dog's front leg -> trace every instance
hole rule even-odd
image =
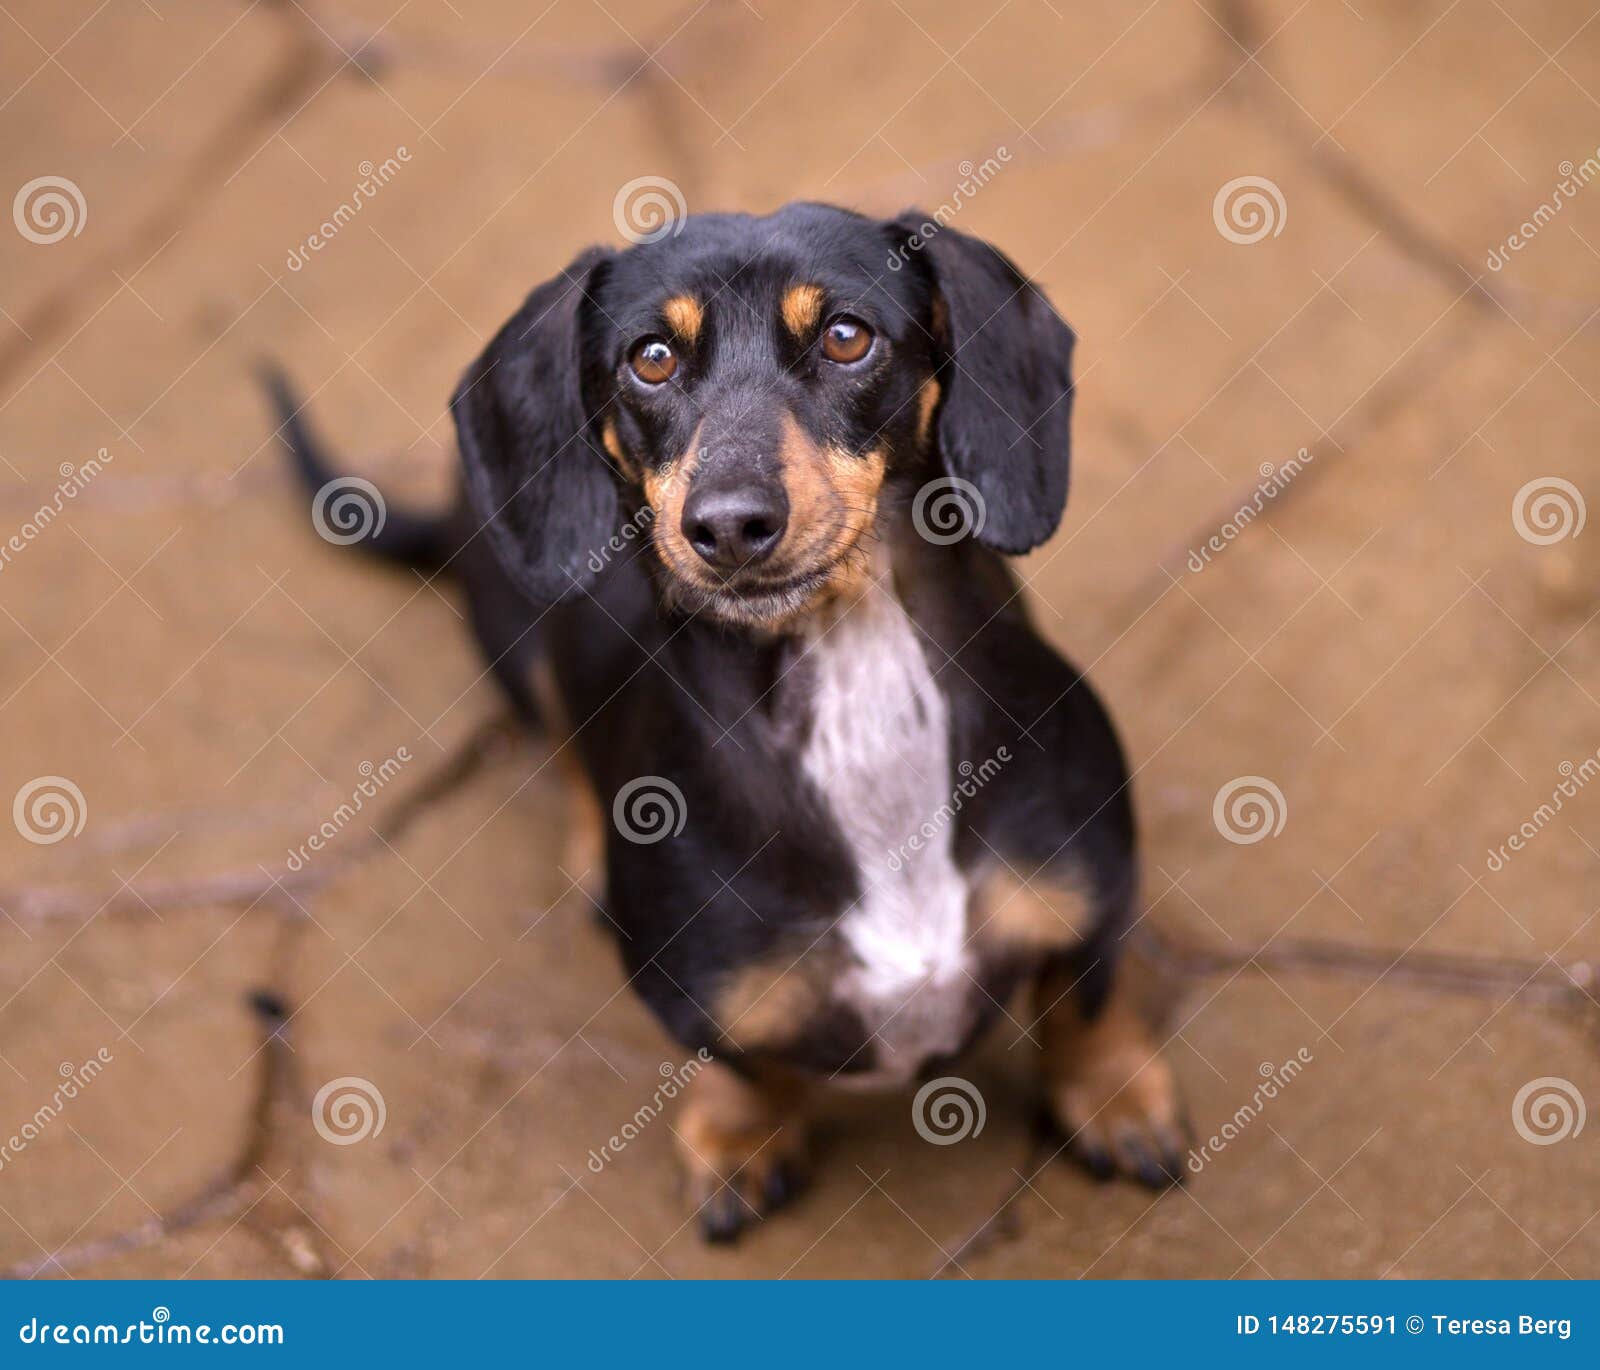
[[[1051,959],[1036,984],[1035,1015],[1043,1050],[1044,1081],[1050,1109],[1071,1150],[1098,1178],[1109,1178],[1119,1171],[1157,1189],[1182,1180],[1181,1159],[1187,1133],[1174,1072],[1159,1053],[1152,1033],[1128,989],[1126,976],[1107,963],[1085,964],[1081,956],[1064,955]]]
[[[705,1239],[714,1242],[733,1241],[743,1228],[759,1220],[798,1193],[806,1177],[805,1090],[798,1080],[773,1072],[740,1073],[721,1063],[712,1063],[695,1076],[674,1131],[691,1201]]]

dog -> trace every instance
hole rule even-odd
[[[995,247],[912,213],[890,222],[807,202],[768,215],[706,214],[679,219],[670,235],[619,250],[591,248],[531,294],[467,371],[450,401],[461,453],[461,500],[441,517],[394,510],[366,547],[399,562],[458,574],[489,666],[519,710],[580,764],[588,811],[603,830],[603,909],[631,985],[677,1042],[712,1062],[693,1078],[675,1133],[704,1237],[725,1242],[796,1194],[808,1171],[806,1114],[820,1084],[907,1087],[945,1072],[1027,983],[1048,1109],[1076,1156],[1101,1178],[1120,1173],[1157,1188],[1178,1181],[1185,1133],[1177,1087],[1117,967],[1136,901],[1135,827],[1126,762],[1112,722],[1088,683],[1034,631],[1008,558],[1040,546],[1059,526],[1068,488],[1074,335],[1039,290]],[[281,375],[271,381],[279,432],[311,491],[338,479]]]

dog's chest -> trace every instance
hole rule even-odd
[[[914,627],[887,584],[875,583],[849,609],[817,630],[806,655],[813,683],[810,726],[801,756],[802,769],[829,810],[857,866],[861,895],[840,917],[834,932],[844,946],[846,968],[833,992],[859,1014],[873,1036],[873,1075],[888,1080],[909,1078],[928,1057],[957,1049],[970,1026],[970,962],[967,919],[971,891],[953,856],[949,706],[927,663]]]

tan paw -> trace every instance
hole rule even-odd
[[[744,1229],[790,1201],[803,1187],[807,1173],[802,1122],[790,1099],[755,1086],[718,1065],[699,1075],[675,1130],[689,1200],[705,1240],[717,1243],[734,1241]]]
[[[1114,1057],[1059,1081],[1051,1091],[1051,1111],[1073,1154],[1100,1180],[1121,1174],[1158,1190],[1183,1180],[1182,1157],[1188,1141],[1176,1083],[1171,1067],[1157,1056],[1131,1063],[1127,1057]]]
[[[1121,976],[1089,1017],[1074,985],[1059,968],[1040,979],[1039,996],[1044,1078],[1051,1114],[1067,1141],[1070,1150],[1097,1178],[1108,1179],[1119,1173],[1158,1189],[1183,1181],[1182,1155],[1188,1143],[1178,1086],[1171,1066],[1159,1056],[1152,1031]]]

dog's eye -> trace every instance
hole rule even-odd
[[[635,344],[629,355],[629,365],[636,376],[646,384],[659,385],[670,379],[677,369],[677,359],[672,347],[664,339],[657,337],[648,337]]]
[[[846,364],[858,361],[865,356],[871,346],[874,336],[872,330],[862,321],[850,316],[839,316],[830,322],[824,333],[822,341],[822,351],[827,358],[835,363]]]

